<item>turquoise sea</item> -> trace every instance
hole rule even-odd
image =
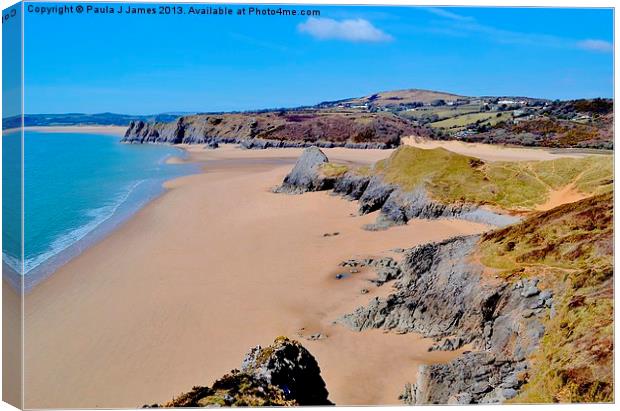
[[[166,159],[172,156],[184,156],[183,150],[163,145],[134,145],[122,144],[117,136],[75,133],[54,133],[27,131],[24,138],[24,253],[23,272],[26,284],[31,284],[48,275],[119,225],[149,201],[164,191],[162,185],[165,180],[195,172],[198,166],[188,164],[166,164]],[[20,273],[19,209],[4,206],[3,211],[3,261]],[[19,179],[12,175],[4,175],[3,180],[5,200],[19,192]],[[3,155],[4,170],[19,170],[19,155]],[[15,149],[19,143],[19,133],[3,137],[4,151]]]

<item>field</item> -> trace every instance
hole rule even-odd
[[[437,106],[439,107],[428,106],[420,107],[399,112],[401,116],[415,120],[426,120],[439,121],[466,114],[477,113],[481,111],[481,107],[478,103],[477,105],[467,104],[468,105],[448,106]]]
[[[409,104],[417,102],[429,103],[435,100],[454,101],[464,97],[455,94],[437,91],[414,89],[405,90],[386,91],[363,97],[344,100],[340,102],[356,105],[363,104],[373,104],[383,106]]]
[[[479,113],[474,113],[459,115],[439,121],[434,122],[430,124],[433,128],[456,129],[461,129],[469,125],[479,122],[482,124],[494,125],[500,122],[512,119],[512,112],[477,112]]]

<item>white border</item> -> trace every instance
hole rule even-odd
[[[130,3],[200,3],[223,4],[287,4],[294,5],[298,4],[335,5],[369,5],[420,6],[479,6],[512,7],[603,7],[607,8],[616,6],[616,1],[610,0],[521,0],[517,1],[467,0],[454,1],[450,0],[417,0],[413,1],[401,0],[388,0],[384,1],[370,0],[309,0],[305,1],[293,0],[236,1],[230,0],[210,1],[188,0],[184,1],[172,0],[160,0],[142,1],[138,0]],[[614,409],[614,405],[590,404],[572,404],[568,405],[503,405],[515,410],[526,410],[534,406],[539,410],[593,410]],[[13,0],[0,0],[1,9],[5,9],[19,2]],[[496,409],[497,405],[476,405],[476,410],[486,411]],[[11,410],[16,408],[0,401],[0,411]],[[617,37],[618,26],[616,13],[614,13],[614,39]],[[615,377],[615,398],[619,398],[618,379]],[[618,78],[614,69],[614,97]],[[617,331],[618,319],[618,313],[615,309],[615,331]],[[618,135],[619,125],[615,121],[614,128],[614,135]],[[614,249],[615,256],[618,252],[619,243],[615,240]],[[614,286],[616,290],[619,283],[618,276],[614,277]],[[24,105],[23,80],[22,75],[22,113]],[[614,224],[617,224],[620,219],[614,212]],[[393,407],[377,406],[376,409],[386,410]],[[614,169],[616,176],[620,166],[616,163]],[[341,409],[352,410],[357,407],[338,407]],[[616,67],[617,53],[614,53],[614,68]],[[96,0],[88,2],[106,3],[106,1]],[[24,54],[22,49],[22,70]],[[614,51],[618,50],[614,41]],[[0,103],[0,117],[2,113],[1,102]],[[618,357],[614,356],[614,366]],[[22,28],[24,14],[22,9]],[[22,358],[22,377],[23,375],[23,356]],[[22,159],[22,173],[23,171],[23,157]],[[617,239],[616,232],[613,239]],[[0,45],[1,43],[1,30],[0,32]],[[22,222],[22,235],[23,233],[23,220]],[[23,298],[22,300],[22,313],[23,311]],[[0,375],[0,387],[2,380]],[[2,203],[0,198],[0,208]]]

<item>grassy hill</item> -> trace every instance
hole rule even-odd
[[[400,146],[390,157],[375,164],[371,172],[382,176],[386,182],[396,184],[409,191],[422,185],[435,200],[445,203],[465,202],[493,206],[512,211],[531,211],[548,200],[550,192],[570,186],[585,195],[591,195],[611,191],[613,187],[613,160],[611,156],[590,156],[578,159],[565,158],[547,161],[505,162],[485,162],[479,159],[459,154],[440,148],[429,150],[406,146]]]
[[[443,100],[444,102],[453,101],[460,99],[466,99],[467,97],[445,92],[417,89],[407,89],[405,90],[384,91],[367,96],[338,101],[340,103],[359,104],[371,104],[384,107],[389,106],[406,105],[416,103],[431,103],[438,100]]]
[[[546,331],[540,347],[531,359],[534,366],[524,376],[527,382],[519,395],[513,401],[517,403],[568,402],[608,402],[613,400],[613,193],[607,192],[574,203],[570,203],[533,216],[518,224],[485,234],[477,247],[481,262],[509,281],[535,276],[542,279],[542,286],[554,292],[554,312],[547,320],[545,326]]]

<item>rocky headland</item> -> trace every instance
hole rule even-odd
[[[203,407],[226,406],[290,406],[333,405],[328,398],[328,392],[320,372],[320,368],[314,357],[299,343],[284,337],[277,337],[273,344],[267,347],[256,346],[245,356],[239,370],[235,370],[215,381],[211,387],[197,386],[164,404],[152,404],[144,407]]]
[[[476,158],[458,154],[440,148],[427,150],[413,147],[401,146],[386,159],[378,162],[370,167],[356,167],[348,165],[330,163],[326,155],[317,147],[308,148],[303,152],[293,170],[274,191],[282,193],[298,194],[309,191],[331,190],[333,194],[359,203],[359,214],[365,214],[380,210],[376,223],[364,227],[370,230],[384,229],[394,225],[401,225],[412,219],[457,218],[502,227],[518,222],[523,216],[535,210],[550,197],[551,192],[573,185],[586,195],[598,193],[611,188],[612,164],[609,158],[597,158],[569,159],[529,162],[502,162],[488,163]]]
[[[122,141],[129,143],[207,144],[220,143],[235,143],[246,149],[254,149],[316,146],[327,147],[368,148],[391,148],[399,145],[401,137],[412,135],[429,136],[431,132],[428,128],[418,126],[413,122],[390,113],[338,113],[314,111],[304,112],[280,112],[225,114],[204,114],[180,117],[173,122],[157,122],[131,121]]]

